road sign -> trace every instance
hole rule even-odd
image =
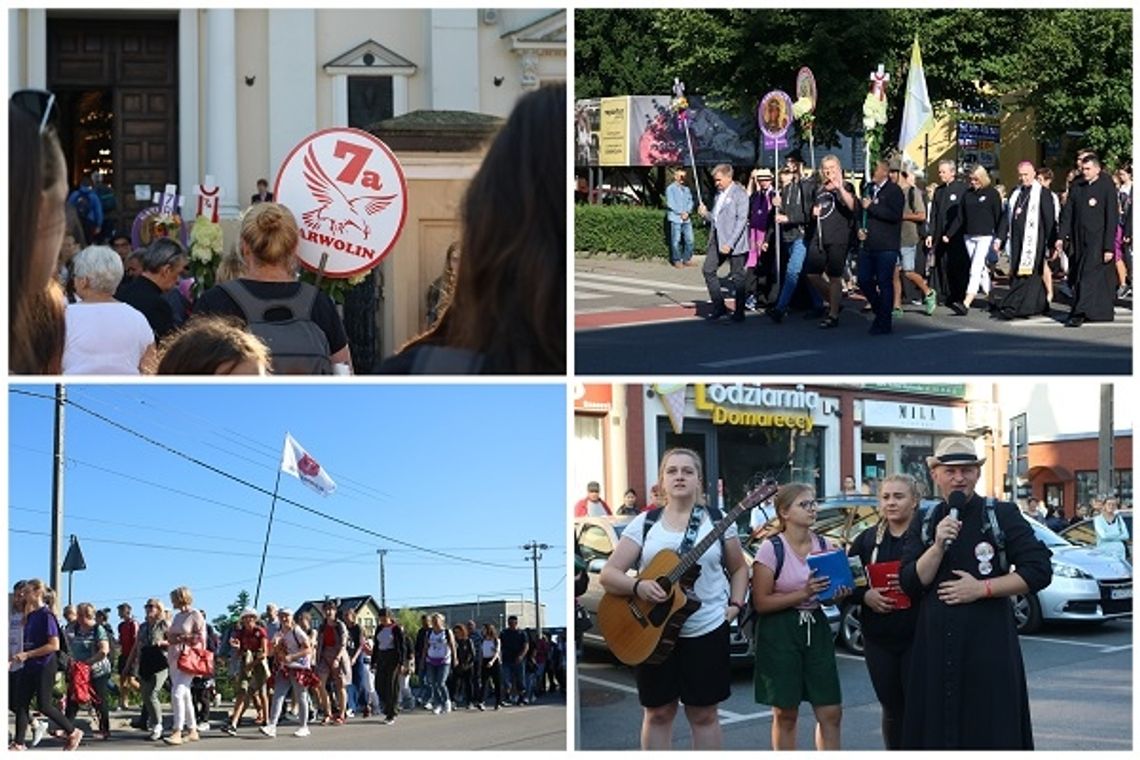
[[[78,538],[72,534],[70,545],[61,568],[61,572],[71,572],[85,570],[87,567],[81,550]]]

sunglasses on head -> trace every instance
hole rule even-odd
[[[26,89],[17,91],[10,96],[10,103],[14,104],[39,121],[39,133],[43,134],[49,123],[53,122],[58,116],[58,109],[54,93],[43,90]]]

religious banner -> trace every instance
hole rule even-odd
[[[326,277],[344,279],[362,274],[379,265],[398,240],[407,216],[407,187],[403,171],[397,159],[383,142],[369,133],[349,128],[333,128],[317,132],[305,138],[287,156],[277,174],[273,197],[292,211],[297,220],[300,236],[298,256],[303,266]]]
[[[764,137],[764,148],[769,149],[779,149],[787,147],[786,135],[792,123],[793,117],[793,104],[789,94],[779,90],[774,90],[765,95],[761,100],[757,113],[758,126]]]
[[[178,195],[177,185],[167,184],[162,193],[157,193],[152,196],[152,202],[157,205],[140,210],[133,221],[131,231],[131,244],[134,249],[147,247],[154,239],[165,237],[173,238],[179,241],[184,247],[188,247],[188,231],[180,212],[183,204],[183,197]]]

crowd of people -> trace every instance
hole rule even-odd
[[[553,634],[521,629],[513,614],[501,632],[492,622],[477,626],[474,619],[448,627],[441,613],[422,616],[419,630],[406,633],[387,608],[381,610],[370,632],[357,620],[357,610],[329,598],[322,603],[319,618],[268,603],[263,615],[248,607],[240,611],[236,621],[219,632],[194,603],[191,590],[182,586],[169,593],[169,607],[159,598],[146,599],[142,621],[135,618],[130,602],[118,605],[118,626],[111,626],[110,611],[85,602],[58,611],[56,593],[37,578],[14,584],[9,611],[9,703],[17,724],[8,749],[23,750],[53,736],[68,750],[76,750],[86,733],[74,722],[82,707],[92,712],[94,739],[111,739],[111,710],[131,710],[137,694],[141,712],[129,722],[148,741],[176,745],[198,741],[211,727],[232,736],[249,727],[272,739],[285,719],[297,724],[293,737],[310,737],[312,724],[340,725],[351,719],[381,718],[384,724],[394,723],[401,712],[422,708],[440,715],[459,708],[480,711],[533,703],[547,693],[565,692],[565,643]],[[233,688],[234,704],[220,721],[211,721],[223,678]],[[168,730],[163,717],[163,689],[168,689],[172,715]],[[242,717],[253,710],[252,727]]]
[[[1009,596],[1042,590],[1051,580],[1050,554],[1012,503],[985,498],[975,491],[984,461],[968,437],[943,438],[926,462],[942,501],[919,512],[922,487],[911,474],[895,474],[878,481],[879,519],[856,536],[846,552],[867,570],[870,584],[832,588],[826,600],[832,603],[851,595],[861,607],[866,669],[882,710],[882,738],[887,749],[1033,749],[1028,688]],[[749,570],[738,536],[731,530],[718,541],[706,541],[719,515],[700,501],[705,489],[700,454],[678,447],[663,454],[657,484],[667,497],[665,507],[640,513],[627,525],[599,577],[606,593],[662,603],[670,594],[655,578],[636,576],[664,549],[681,554],[701,540],[700,572],[685,593],[701,603],[681,625],[677,642],[665,658],[636,666],[637,693],[644,709],[640,732],[642,749],[670,749],[674,722],[682,707],[690,727],[693,749],[716,750],[723,744],[717,706],[731,695],[729,624],[747,610],[756,614],[746,625],[755,642],[754,700],[772,708],[771,748],[795,749],[800,704],[810,703],[816,719],[815,745],[820,750],[840,750],[843,699],[832,635],[820,604],[832,581],[812,570],[808,556],[839,548],[814,532],[817,502],[813,487],[804,483],[785,483],[773,497],[779,530],[762,540]]]
[[[54,93],[22,89],[11,96],[9,111],[9,263],[9,371],[21,374],[352,374],[354,367],[345,326],[328,293],[299,279],[299,230],[293,213],[262,187],[240,220],[239,242],[218,264],[215,285],[195,298],[188,252],[176,238],[159,235],[139,250],[100,212],[101,197],[90,176],[68,195],[68,170],[56,129],[58,114]],[[379,366],[356,369],[392,373],[492,373],[565,374],[565,247],[564,145],[548,139],[565,121],[565,87],[546,86],[521,98],[492,143],[467,192],[462,207],[462,238],[449,256],[447,279],[435,286],[428,329]]]
[[[973,166],[963,182],[953,161],[940,162],[937,182],[927,183],[897,159],[876,161],[860,192],[846,179],[839,157],[827,154],[816,172],[806,173],[798,152],[789,154],[777,177],[767,167],[750,171],[747,188],[735,181],[735,168],[724,163],[711,170],[716,194],[711,208],[693,202],[687,171],[678,168],[666,192],[671,264],[677,267],[692,266],[693,218],[698,215],[709,224],[709,242],[702,270],[712,306],[706,317],[713,321],[729,315],[718,272],[727,262],[733,301],[732,321],[743,322],[747,311],[762,310],[775,324],[785,320],[806,273],[806,317],[820,319],[820,328],[838,328],[844,297],[860,291],[872,316],[871,334],[889,334],[909,302],[931,316],[940,305],[961,318],[976,311],[979,299],[997,319],[1016,319],[1051,313],[1056,296],[1063,295],[1069,307],[1065,326],[1113,320],[1115,300],[1131,296],[1132,240],[1132,167],[1126,159],[1110,173],[1095,153],[1083,149],[1059,194],[1053,190],[1053,170],[1019,162],[1016,188],[998,185],[983,166]],[[993,288],[998,273],[1009,282],[1002,292]]]

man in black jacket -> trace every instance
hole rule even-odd
[[[953,161],[946,160],[939,163],[938,172],[940,185],[935,191],[931,209],[930,233],[926,239],[926,248],[935,250],[935,270],[932,276],[934,288],[944,297],[945,304],[958,303],[964,299],[969,279],[970,262],[960,229],[955,235],[948,235],[947,231],[957,226],[952,224],[961,213],[961,202],[967,190],[967,185],[956,177],[956,168]]]
[[[873,309],[875,317],[870,330],[871,334],[889,334],[891,330],[891,313],[893,305],[893,277],[900,251],[901,226],[905,202],[902,190],[889,179],[889,163],[880,159],[875,165],[872,181],[862,202],[866,218],[860,234],[863,244],[858,261],[858,284]]]

